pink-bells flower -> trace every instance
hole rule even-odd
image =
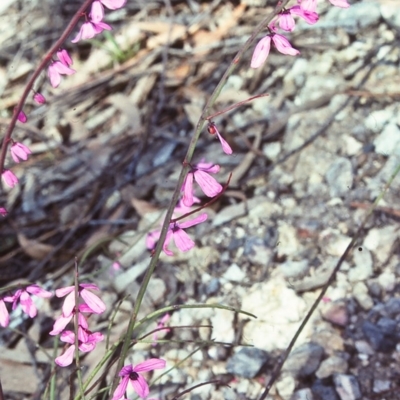
[[[230,155],[233,152],[229,144],[227,143],[218,130],[215,123],[210,121],[208,124],[207,128],[209,133],[214,135],[215,134],[216,134],[222,146],[222,148],[225,153]]]
[[[20,163],[20,160],[26,161],[28,159],[28,155],[32,153],[31,152],[29,148],[23,144],[18,142],[14,142],[14,143],[10,148],[11,155],[13,159],[16,163]]]
[[[22,123],[26,123],[27,121],[27,117],[25,113],[21,110],[18,115],[17,119]]]
[[[146,381],[139,373],[150,371],[157,369],[161,369],[165,368],[166,364],[165,360],[153,358],[138,364],[136,366],[128,365],[122,368],[119,375],[122,378],[120,382],[113,395],[112,400],[119,400],[124,397],[129,381],[134,389],[140,398],[146,398],[149,394],[149,389],[148,385]]]
[[[79,32],[73,40],[71,40],[72,43],[76,43],[80,41],[81,40],[90,39],[104,30],[112,30],[111,26],[105,23],[100,21],[101,22],[88,21],[83,24]]]
[[[69,54],[67,50],[63,49],[61,49],[56,53],[59,60],[62,64],[68,67],[70,67],[73,63],[73,61]]]
[[[41,105],[46,103],[46,99],[45,98],[41,93],[37,92],[36,92],[33,97],[34,101],[38,104]]]
[[[51,84],[54,88],[58,87],[61,81],[61,75],[71,75],[75,73],[76,71],[70,68],[60,61],[53,61],[48,68],[48,74],[50,81]]]
[[[194,202],[193,191],[193,179],[197,182],[202,190],[206,196],[210,197],[214,197],[220,193],[223,189],[222,185],[221,185],[208,173],[218,173],[220,169],[220,166],[215,164],[209,163],[199,163],[189,171],[182,186],[182,190],[184,193],[182,200],[183,204],[187,207],[192,206]]]
[[[257,44],[254,50],[251,62],[251,68],[258,68],[264,63],[268,56],[270,51],[271,41],[272,40],[277,50],[283,54],[290,55],[294,56],[300,53],[298,50],[293,48],[288,40],[283,36],[279,34],[273,32],[261,39]]]
[[[8,212],[7,211],[4,207],[0,207],[0,215],[4,217],[5,216],[6,216]]]
[[[2,177],[5,184],[12,188],[17,184],[18,184],[18,179],[12,171],[8,170],[4,170],[2,174]]]

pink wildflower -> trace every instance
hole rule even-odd
[[[4,170],[2,174],[2,178],[3,178],[5,184],[12,188],[18,183],[18,179],[12,171],[8,170]]]
[[[182,200],[183,204],[187,207],[192,206],[194,202],[193,191],[193,179],[197,182],[202,190],[206,196],[210,197],[214,197],[220,193],[223,188],[209,173],[218,173],[220,169],[220,166],[215,164],[209,163],[199,163],[189,171],[183,184],[182,189],[184,193]]]
[[[160,319],[156,327],[157,331],[154,332],[152,336],[154,343],[153,341],[153,346],[155,346],[158,339],[158,335],[162,329],[163,330],[168,333],[170,330],[169,328],[165,328],[165,326],[166,322],[170,319],[170,315],[167,313]]]
[[[350,6],[347,1],[348,0],[329,0],[332,5],[343,8],[347,8],[350,7]]]
[[[109,9],[114,10],[121,8],[126,4],[126,0],[100,0],[103,5]]]
[[[79,294],[85,302],[90,312],[97,314],[101,314],[105,311],[106,307],[103,301],[99,297],[88,290],[89,289],[96,290],[100,290],[97,286],[93,284],[81,283],[83,284],[79,284],[80,289]],[[75,306],[75,286],[67,286],[69,287],[61,288],[56,290],[56,296],[61,297],[66,296],[64,303],[62,308],[64,317],[69,317],[73,313]]]
[[[33,97],[34,101],[38,104],[41,105],[46,103],[46,100],[44,96],[40,93],[36,92]]]
[[[309,11],[302,9],[300,6],[296,5],[285,11],[282,12],[279,17],[280,28],[286,31],[292,31],[295,27],[295,23],[292,15],[296,15],[305,20],[309,24],[314,24],[318,21],[319,17],[317,13]]]
[[[9,324],[9,313],[7,309],[3,299],[0,299],[0,325],[3,327],[7,327]]]
[[[195,246],[194,242],[183,229],[185,229],[203,222],[207,219],[208,215],[204,213],[191,220],[184,222],[176,222],[170,223],[169,227],[163,247],[163,250],[167,255],[172,256],[173,252],[168,249],[168,246],[172,238],[175,244],[178,249],[184,252],[188,251]]]
[[[90,39],[100,33],[104,30],[112,30],[111,26],[103,22],[96,22],[92,21],[92,22],[89,21],[84,23],[76,37],[70,42],[75,43],[85,39]]]
[[[232,150],[230,146],[224,139],[219,132],[214,122],[209,122],[207,129],[210,134],[216,134],[221,143],[223,151],[227,154],[232,154]]]
[[[47,298],[52,297],[52,293],[41,288],[37,285],[31,285],[23,289],[18,289],[14,295],[5,297],[3,301],[12,302],[13,304],[12,309],[14,310],[19,302],[24,313],[26,313],[30,318],[34,318],[37,314],[37,309],[30,295],[34,295],[43,298]]]
[[[122,368],[119,375],[122,378],[120,382],[113,395],[112,400],[119,400],[124,397],[129,381],[134,389],[140,398],[146,398],[149,394],[149,389],[148,385],[146,381],[139,373],[150,371],[157,369],[161,369],[165,368],[166,364],[165,360],[153,358],[143,362],[135,366],[131,365],[128,365]]]
[[[74,310],[69,316],[64,316],[63,314],[55,320],[55,322],[53,326],[53,330],[48,333],[53,336],[61,333],[72,319],[75,313],[74,314]],[[80,304],[79,306],[78,321],[79,326],[84,328],[86,329],[88,328],[88,324],[86,319],[82,314],[82,312],[88,312],[87,309],[84,304]]]
[[[21,110],[18,115],[18,117],[17,117],[20,122],[22,123],[26,123],[27,121],[27,117],[25,113]]]
[[[15,142],[10,148],[11,155],[13,159],[16,163],[20,163],[20,159],[24,161],[28,160],[28,155],[32,153],[31,152],[29,148],[23,144],[18,142]]]
[[[0,215],[4,217],[5,216],[6,216],[8,212],[7,211],[5,208],[1,207],[0,208]]]
[[[279,34],[275,33],[271,33],[260,40],[256,46],[252,57],[251,64],[251,68],[258,68],[264,63],[268,56],[270,51],[271,41],[272,40],[277,50],[283,54],[290,55],[294,56],[300,53],[298,50],[293,48],[288,40],[283,36]]]
[[[295,22],[293,17],[290,12],[291,11],[282,11],[281,15],[280,13],[279,16],[279,27],[284,30],[287,31],[293,31],[295,27]]]
[[[90,14],[90,17],[92,22],[97,23],[102,21],[104,17],[104,8],[101,2],[102,1],[96,0],[92,3]]]
[[[62,64],[68,67],[70,67],[73,63],[72,59],[69,54],[67,50],[63,49],[61,49],[56,53],[58,58]]]
[[[74,332],[70,331],[66,331],[61,334],[60,340],[66,343],[71,344],[64,353],[55,359],[56,364],[62,367],[68,366],[72,363],[75,350],[75,336]],[[99,332],[94,332],[86,331],[86,335],[84,337],[84,341],[78,332],[78,347],[81,351],[86,353],[91,351],[95,348],[97,343],[103,340],[104,338],[103,334]]]
[[[298,0],[299,4],[300,2],[300,7],[304,10],[310,12],[316,12],[317,8],[317,0]]]
[[[76,71],[70,68],[60,61],[54,61],[48,68],[48,74],[50,81],[51,85],[55,88],[58,87],[61,81],[61,75],[71,75],[75,73]]]

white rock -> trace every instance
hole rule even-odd
[[[280,153],[281,153],[282,147],[280,142],[274,142],[270,143],[264,144],[262,149],[263,153],[268,159],[272,161],[276,161]]]
[[[396,279],[395,275],[392,272],[386,271],[381,274],[380,274],[378,278],[378,282],[382,289],[388,292],[394,290],[396,283]]]
[[[296,384],[295,379],[291,376],[286,376],[284,377],[279,379],[276,383],[276,387],[278,392],[281,397],[285,398],[289,398],[293,393],[295,389]]]
[[[233,328],[234,314],[232,311],[221,309],[215,309],[215,313],[211,320],[212,328],[212,338],[217,341],[226,342],[230,343],[234,341],[235,333]]]
[[[277,247],[278,256],[280,257],[285,256],[289,256],[297,254],[301,250],[301,246],[297,238],[297,234],[296,229],[292,226],[283,221],[279,221],[278,234],[279,234],[278,239],[279,244]]]
[[[390,225],[382,228],[372,228],[368,233],[363,243],[363,247],[365,247],[374,253],[375,256],[378,261],[383,264],[389,257],[391,253],[392,248],[395,242],[400,236],[400,231],[397,225]]]
[[[246,274],[238,265],[234,263],[227,270],[223,275],[222,278],[225,280],[235,282],[243,282],[246,276]],[[223,283],[223,281],[221,278],[221,282]]]
[[[391,155],[397,146],[400,142],[400,129],[395,124],[391,123],[386,125],[382,132],[374,139],[375,151],[376,153],[384,155]]]
[[[367,118],[366,117],[365,124],[366,128],[376,133],[381,132],[383,128],[392,117],[393,115],[393,108],[389,107],[382,110],[375,111],[370,113]]]

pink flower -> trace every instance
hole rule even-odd
[[[214,197],[220,193],[223,188],[209,173],[216,173],[220,171],[220,166],[209,163],[199,163],[189,171],[183,184],[182,189],[184,193],[182,200],[183,204],[187,207],[192,206],[194,202],[193,191],[193,179],[197,182],[202,190],[206,196],[210,197]]]
[[[114,10],[121,8],[126,4],[126,0],[100,0],[103,5],[109,9]]]
[[[48,68],[48,74],[50,81],[51,85],[55,88],[58,87],[61,81],[61,75],[71,75],[75,73],[76,71],[70,68],[60,61],[54,61]]]
[[[295,23],[294,19],[289,10],[287,11],[282,11],[281,15],[280,13],[279,16],[279,27],[284,30],[287,31],[293,31],[295,27]]]
[[[56,53],[58,58],[62,64],[68,67],[70,67],[73,63],[72,59],[67,51],[68,50],[62,49]]]
[[[347,8],[350,7],[350,6],[347,1],[348,0],[329,0],[332,5],[343,8]]]
[[[41,288],[37,285],[30,285],[24,289],[20,289],[16,291],[14,295],[5,297],[3,301],[12,302],[13,304],[12,309],[14,310],[17,305],[18,300],[24,313],[26,313],[30,318],[34,318],[37,314],[37,309],[35,305],[32,300],[30,295],[34,295],[43,298],[47,298],[52,297],[52,293]]]
[[[53,329],[49,334],[54,336],[60,334],[65,328],[72,319],[75,313],[74,314],[74,310],[69,316],[64,316],[63,314],[55,320],[55,322],[53,326]],[[84,328],[86,329],[88,328],[88,324],[86,318],[80,313],[84,312],[88,312],[84,304],[80,304],[79,306],[78,321],[79,326]]]
[[[143,362],[135,366],[131,365],[128,365],[122,368],[119,374],[122,378],[120,382],[113,395],[112,400],[120,400],[125,394],[127,387],[129,381],[134,389],[140,398],[146,398],[149,394],[149,389],[148,385],[146,381],[139,373],[150,371],[157,369],[161,369],[165,368],[166,364],[165,360],[153,358]]]
[[[14,173],[9,170],[4,170],[2,174],[2,178],[3,178],[5,184],[12,188],[18,183],[18,179],[15,175]]]
[[[317,0],[298,0],[299,4],[300,2],[300,7],[304,10],[310,12],[316,12],[317,8]]]
[[[253,54],[251,64],[251,68],[258,68],[264,63],[268,56],[270,51],[271,39],[278,51],[283,54],[290,55],[294,56],[300,53],[298,50],[293,48],[288,40],[283,36],[279,34],[275,33],[271,33],[260,40],[256,46]]]
[[[1,207],[0,208],[0,215],[4,217],[5,216],[6,216],[8,212],[7,211],[5,208]]]
[[[178,249],[184,252],[188,251],[195,246],[194,242],[183,229],[185,229],[203,222],[207,219],[208,215],[204,213],[191,220],[184,222],[174,222],[170,224],[163,247],[163,250],[167,255],[172,256],[173,252],[168,249],[168,246],[172,238],[175,244]]]
[[[62,367],[70,365],[73,361],[75,350],[75,336],[74,332],[70,331],[66,331],[61,334],[60,340],[66,343],[71,344],[64,353],[55,359],[56,364]],[[86,331],[85,341],[82,341],[78,333],[78,348],[83,352],[89,352],[93,350],[98,342],[102,341],[104,338],[103,334],[99,332],[94,332]]]
[[[3,299],[0,299],[0,325],[3,327],[7,327],[9,324],[9,313],[7,309]]]
[[[31,152],[29,148],[21,143],[17,142],[15,142],[11,147],[10,149],[13,160],[17,163],[19,163],[20,159],[24,161],[28,160],[28,155],[32,153]]]
[[[96,314],[100,314],[104,312],[106,308],[105,304],[99,297],[88,290],[89,289],[96,290],[100,290],[97,286],[93,284],[81,283],[83,284],[79,284],[80,289],[79,294],[83,299],[85,301],[89,311]],[[70,287],[61,288],[56,290],[56,296],[61,297],[66,296],[64,303],[62,308],[64,317],[68,317],[72,315],[75,307],[75,297],[74,286],[68,286]]]
[[[223,150],[226,154],[232,154],[232,150],[228,143],[226,142],[219,132],[214,122],[209,122],[207,129],[210,134],[216,134],[221,143]]]
[[[84,23],[76,37],[72,40],[71,41],[72,43],[76,43],[80,41],[80,40],[89,39],[93,38],[96,35],[100,33],[104,30],[112,30],[111,26],[103,22],[96,22],[92,21],[92,22],[89,21]]]
[[[299,6],[295,5],[285,12],[280,15],[280,28],[287,31],[291,31],[294,29],[295,25],[292,15],[296,15],[305,20],[309,24],[314,25],[319,19],[318,13],[305,10]]]
[[[165,332],[169,332],[170,330],[169,328],[165,328],[165,326],[166,322],[170,319],[170,315],[167,313],[160,319],[156,327],[157,331],[154,332],[152,336],[154,343],[153,341],[153,346],[155,346],[158,339],[158,335],[161,330],[165,330]]]
[[[37,92],[37,93],[34,94],[33,98],[36,103],[40,105],[41,105],[46,103],[46,99],[45,98],[42,94]]]
[[[27,118],[26,114],[22,111],[20,111],[20,114],[19,112],[17,119],[18,117],[18,119],[21,123],[25,123],[27,122]]]
[[[92,22],[97,23],[102,21],[104,17],[104,8],[101,2],[102,1],[96,0],[92,3],[90,14],[90,17]]]

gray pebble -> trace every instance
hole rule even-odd
[[[380,320],[380,325],[376,325],[368,321],[365,321],[362,326],[362,330],[366,338],[371,345],[375,351],[386,352],[391,352],[395,349],[397,341],[397,335],[389,331],[393,328],[393,324],[389,322]],[[387,317],[385,320],[389,320]],[[392,322],[395,324],[395,321]]]
[[[242,376],[246,378],[254,378],[259,372],[262,367],[266,362],[268,358],[268,353],[262,350],[255,348],[250,348],[246,347],[242,348],[229,359],[226,367],[228,372],[238,376]]]
[[[356,400],[361,398],[361,394],[358,382],[356,378],[352,375],[339,374],[334,377],[334,381],[336,390],[339,395],[341,400]]]
[[[349,192],[352,186],[353,180],[353,171],[351,163],[347,158],[342,157],[335,160],[330,166],[326,174],[326,179],[328,183],[331,196],[334,197],[339,197],[344,195]]]
[[[317,380],[313,385],[311,389],[313,394],[315,394],[314,398],[315,397],[322,400],[339,400],[339,398],[334,388],[330,386],[326,385],[325,385],[319,380]]]

